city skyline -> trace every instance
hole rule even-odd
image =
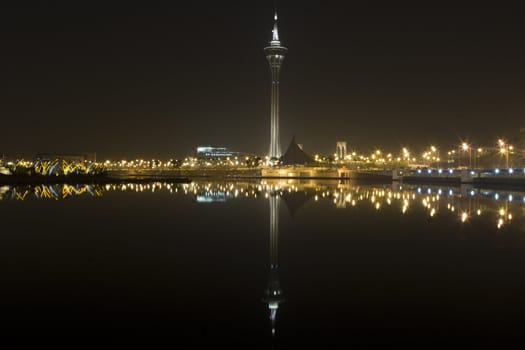
[[[225,146],[235,150],[262,155],[268,153],[269,107],[268,70],[262,47],[269,42],[274,8],[270,1],[254,3],[206,1],[197,5],[186,4],[153,8],[131,3],[126,7],[85,8],[76,4],[57,7],[39,5],[1,5],[2,12],[10,15],[0,26],[5,48],[1,61],[3,69],[3,92],[0,102],[3,134],[0,151],[6,155],[29,157],[41,152],[96,152],[100,159],[139,156],[161,158],[180,157],[189,154],[199,145]],[[517,10],[510,6],[468,7],[343,4],[339,2],[283,1],[278,3],[279,29],[290,49],[282,79],[281,100],[281,142],[286,146],[293,135],[311,153],[333,154],[336,141],[347,141],[349,148],[368,149],[384,147],[394,150],[407,145],[423,148],[430,144],[458,144],[463,141],[491,144],[498,138],[514,138],[523,124],[525,76],[521,63],[525,57],[521,39],[525,30]]]

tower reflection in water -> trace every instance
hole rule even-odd
[[[337,209],[339,216],[355,213],[373,213],[373,220],[379,220],[382,214],[389,219],[405,216],[412,218],[423,217],[427,219],[415,221],[414,225],[428,225],[436,219],[450,228],[479,223],[480,229],[479,234],[509,233],[513,234],[525,232],[525,188],[505,189],[478,188],[469,186],[450,186],[416,185],[394,183],[380,184],[362,184],[349,182],[313,180],[309,181],[281,180],[245,181],[197,181],[187,184],[165,182],[135,183],[75,184],[0,185],[0,205],[10,205],[10,202],[22,202],[34,200],[76,200],[80,198],[118,196],[123,192],[154,196],[161,192],[168,193],[174,197],[187,196],[200,203],[222,202],[241,200],[269,201],[269,270],[266,289],[263,285],[257,293],[264,303],[264,313],[257,316],[263,318],[267,328],[268,316],[271,327],[272,338],[289,336],[289,326],[295,327],[289,322],[284,330],[282,322],[277,332],[279,307],[282,321],[282,304],[285,300],[279,278],[279,259],[278,252],[280,208],[286,206],[292,218],[299,207],[309,202],[308,209],[310,214],[319,208],[320,212]],[[294,289],[291,285],[287,290],[287,297],[293,294]],[[266,203],[260,203],[265,209]],[[455,233],[462,234],[461,229]],[[478,231],[471,230],[475,235]],[[263,307],[259,300],[259,307]]]
[[[328,201],[338,209],[351,210],[362,205],[371,206],[378,211],[389,207],[398,208],[400,216],[411,212],[417,215],[424,215],[434,219],[446,213],[451,213],[460,224],[471,220],[488,216],[495,226],[499,229],[505,228],[513,222],[518,221],[517,226],[525,222],[525,189],[511,190],[474,188],[470,186],[452,187],[398,184],[386,184],[364,185],[334,181],[324,181],[314,180],[306,182],[287,180],[233,182],[229,181],[201,182],[196,181],[189,184],[162,182],[140,183],[72,184],[0,185],[0,201],[24,201],[33,199],[44,200],[62,200],[77,197],[100,197],[112,192],[156,193],[162,191],[167,191],[173,195],[184,195],[195,196],[196,200],[203,203],[220,202],[245,198],[258,198],[262,197],[270,199],[270,237],[278,237],[277,231],[279,202],[284,200],[292,216],[299,206],[311,199],[316,203]],[[270,247],[277,250],[277,245]]]
[[[263,302],[267,303],[271,325],[272,336],[275,336],[277,315],[280,303],[284,302],[283,292],[282,291],[279,280],[278,246],[279,224],[279,218],[280,198],[278,193],[273,192],[269,196],[270,229],[269,236],[269,248],[270,268],[267,287],[265,291],[265,297],[263,298]]]

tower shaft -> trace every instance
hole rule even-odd
[[[280,140],[279,123],[279,85],[280,65],[271,67],[272,78],[271,93],[271,121],[270,144],[270,149],[269,154],[270,158],[277,158],[282,155],[281,150]]]
[[[279,222],[279,209],[280,199],[278,195],[273,195],[269,197],[270,209],[270,261],[270,265],[271,269],[278,268],[278,244]]]
[[[279,225],[279,216],[280,198],[278,193],[272,193],[269,198],[270,216],[270,238],[269,242],[270,258],[270,268],[268,281],[265,293],[265,297],[263,300],[268,306],[270,313],[270,318],[272,330],[272,335],[275,335],[275,329],[276,325],[277,313],[280,303],[284,302],[283,293],[280,286],[278,270],[278,247]]]
[[[264,49],[271,73],[271,98],[270,121],[270,140],[269,159],[278,158],[282,156],[280,143],[279,116],[279,94],[280,72],[287,50],[287,48],[281,45],[279,38],[277,23],[277,15],[275,15],[274,27],[272,33],[272,39],[270,42],[270,46],[264,48]]]

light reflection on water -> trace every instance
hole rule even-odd
[[[0,201],[53,200],[63,200],[75,197],[100,197],[112,192],[130,192],[143,193],[168,192],[173,195],[193,196],[198,203],[214,203],[240,199],[248,197],[255,198],[263,197],[267,199],[272,195],[277,195],[289,202],[288,208],[293,211],[299,208],[289,208],[294,197],[300,197],[303,204],[308,201],[319,202],[330,201],[336,209],[349,209],[359,206],[369,206],[380,212],[387,207],[396,208],[401,216],[415,208],[424,208],[424,214],[430,218],[435,218],[445,212],[453,213],[458,222],[465,222],[488,216],[498,229],[517,221],[522,222],[525,215],[525,191],[514,191],[474,188],[470,186],[452,187],[397,184],[378,184],[370,185],[336,181],[263,180],[258,182],[242,181],[175,183],[160,182],[142,183],[100,184],[69,184],[10,186],[0,186]]]
[[[1,206],[18,203],[21,213],[27,203],[33,201],[73,201],[88,198],[103,201],[105,196],[124,192],[140,201],[150,194],[171,198],[186,198],[203,211],[248,199],[265,201],[265,231],[267,235],[266,286],[261,286],[258,294],[266,309],[266,325],[270,327],[269,338],[278,338],[281,332],[281,321],[290,335],[291,324],[313,322],[304,315],[296,316],[299,311],[297,305],[303,302],[303,312],[308,311],[304,305],[311,300],[324,307],[313,308],[319,319],[323,314],[325,308],[350,308],[352,312],[342,313],[336,320],[337,325],[344,324],[353,313],[357,314],[348,329],[384,329],[397,333],[406,324],[407,329],[419,329],[420,306],[425,306],[441,327],[441,316],[445,321],[462,317],[452,313],[459,306],[449,303],[447,299],[472,302],[473,309],[466,303],[466,310],[471,312],[477,308],[499,304],[489,295],[520,294],[524,289],[514,273],[519,276],[522,265],[517,258],[507,264],[507,254],[514,252],[513,246],[497,256],[501,242],[483,238],[466,246],[454,240],[450,247],[432,235],[414,241],[414,236],[393,237],[401,242],[396,246],[389,235],[379,235],[365,229],[383,218],[411,216],[411,220],[402,227],[431,225],[434,220],[450,221],[457,228],[478,222],[491,224],[487,232],[509,229],[516,233],[521,230],[525,221],[525,192],[473,188],[468,186],[450,187],[398,184],[361,184],[349,182],[327,181],[264,180],[260,181],[195,181],[191,183],[168,183],[164,182],[112,184],[68,184],[0,187]],[[318,212],[334,218],[326,212],[341,214],[346,218],[365,209],[365,228],[361,227],[356,215],[327,234],[314,227],[316,241],[309,247],[308,232],[301,232],[301,237],[284,237],[286,256],[282,259],[283,224],[298,211],[308,206],[308,214]],[[193,234],[181,238],[168,249],[175,249],[186,244],[191,247],[198,238],[215,239],[201,232],[188,230]],[[179,255],[169,252],[168,257],[191,263],[181,264],[184,270],[198,269],[200,260],[184,257],[180,250]],[[147,276],[166,265],[170,259],[166,258],[159,264],[151,264],[150,268],[128,266],[131,275],[144,270]],[[156,242],[150,252],[139,248],[133,258],[143,254],[149,257],[159,256],[165,245]],[[490,293],[475,285],[471,287],[470,277],[476,283],[492,279]],[[492,273],[486,265],[492,265],[495,260],[508,270]],[[338,229],[357,234],[347,242],[337,235]],[[303,218],[296,224],[315,225],[316,217]],[[182,290],[193,272],[187,274],[174,290]],[[129,231],[124,231],[119,242],[134,242],[133,237],[128,238]],[[102,259],[104,267],[96,271],[99,275],[105,268],[104,264],[121,266],[109,259]],[[495,316],[488,313],[487,319],[498,319],[499,311],[490,310]],[[473,291],[478,291],[483,301],[471,299]],[[285,208],[292,215],[280,217],[280,208]],[[204,278],[214,279],[206,265]],[[148,300],[156,300],[159,292],[155,289]],[[375,238],[369,239],[360,237],[360,230]],[[157,285],[164,285],[164,278],[152,279]],[[48,243],[45,235],[36,252]],[[477,255],[479,251],[492,253],[478,259]],[[101,278],[84,271],[93,281]],[[147,219],[156,214],[157,209],[147,213]],[[302,288],[304,279],[312,292]],[[282,267],[286,284],[281,286]],[[452,316],[440,314],[441,309],[447,310]],[[480,274],[478,280],[478,271],[487,271],[487,277]],[[239,281],[232,290],[243,285],[244,281]],[[514,257],[520,256],[518,243]],[[314,264],[308,265],[309,260],[317,261],[318,268]],[[63,270],[60,260],[55,270]],[[302,250],[293,251],[292,246],[300,246]],[[445,237],[444,225],[438,228]],[[286,309],[282,304],[289,301],[291,305]],[[234,247],[231,255],[240,254]],[[419,256],[422,250],[430,257]],[[355,293],[348,299],[345,293]],[[117,220],[119,212],[111,215]],[[323,269],[322,262],[331,268]],[[96,293],[104,287],[96,286]],[[380,227],[389,233],[389,227]],[[324,289],[326,294],[315,293]],[[426,220],[413,220],[415,216]],[[74,234],[66,235],[78,240]],[[244,250],[249,246],[239,244]],[[216,250],[227,249],[225,245]],[[39,263],[27,265],[32,268]],[[372,230],[380,231],[376,225]],[[382,239],[384,243],[374,244]],[[192,258],[194,249],[188,255]],[[415,241],[416,247],[409,246]],[[322,221],[321,225],[331,225]],[[432,245],[438,246],[434,252]],[[119,247],[111,252],[119,252]],[[387,291],[379,293],[380,288]]]

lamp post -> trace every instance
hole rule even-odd
[[[479,162],[479,158],[483,151],[483,149],[481,148],[477,148],[475,155],[475,163],[474,167],[477,168],[481,167],[480,166]]]
[[[464,141],[461,145],[461,149],[465,152],[467,152],[468,150],[469,156],[469,170],[472,166],[471,157],[471,147],[466,143]]]
[[[506,168],[508,168],[508,152],[506,148],[504,147],[502,148],[500,148],[500,153],[503,155],[505,155],[506,161]]]
[[[410,153],[406,147],[402,148],[402,159],[407,161],[407,167],[410,167]]]
[[[440,164],[440,156],[439,149],[434,146],[431,146],[430,149],[432,154],[434,154],[433,159],[436,162],[438,169]]]
[[[511,145],[507,145],[507,154],[506,158],[507,168],[508,170],[509,166],[510,152],[513,151],[513,146]]]
[[[448,151],[447,154],[448,156],[447,163],[451,163],[454,164],[455,162],[455,155],[456,151],[454,150],[450,150],[452,151]],[[458,167],[459,165],[459,156],[458,158]]]
[[[510,151],[514,150],[513,149],[513,146],[508,144],[504,140],[500,139],[498,140],[498,144],[500,148],[500,153],[504,155],[505,155],[505,161],[506,167],[508,170],[509,166],[509,159]]]

